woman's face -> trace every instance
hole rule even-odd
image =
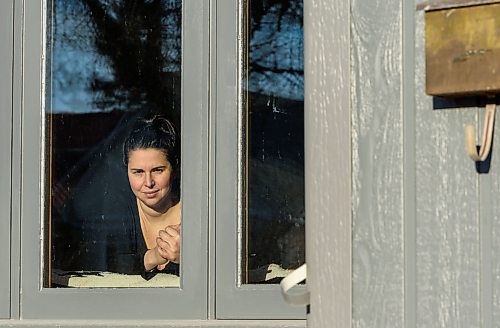
[[[172,179],[172,167],[170,163],[167,159],[165,153],[160,150],[152,148],[138,149],[130,151],[128,155],[128,177],[131,188],[136,197],[145,205],[157,211],[161,212],[165,211],[170,204],[170,187]]]

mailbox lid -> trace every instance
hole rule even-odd
[[[493,1],[439,1],[441,6],[448,5],[439,9],[427,10],[425,14],[426,27],[426,91],[428,95],[445,96],[456,96],[490,94],[500,93],[500,1]],[[470,5],[459,6],[466,3]]]
[[[500,3],[500,0],[431,0],[429,1],[425,1],[417,5],[417,10],[422,10],[426,11],[446,9],[462,7],[479,5],[483,5],[496,3]]]

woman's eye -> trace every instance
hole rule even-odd
[[[165,170],[162,168],[157,168],[153,170],[153,172],[157,173],[161,173]]]

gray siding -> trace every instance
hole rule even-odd
[[[357,0],[352,2],[352,75],[353,83],[352,106],[352,145],[353,277],[352,327],[497,327],[499,320],[500,263],[497,259],[499,250],[498,200],[494,193],[500,187],[498,156],[493,155],[489,174],[478,174],[465,149],[465,124],[482,125],[483,110],[460,101],[435,99],[425,94],[425,63],[424,14],[415,10],[415,4],[403,4],[399,1],[379,1]]]
[[[402,327],[404,320],[403,300],[404,274],[403,205],[403,172],[402,61],[402,46],[401,42],[402,24],[401,17],[402,9],[400,1],[372,1],[359,0],[353,1],[352,12],[352,32],[353,90],[352,103],[353,193],[353,327]]]
[[[466,124],[475,122],[476,111],[465,108],[433,109],[433,98],[425,95],[424,29],[423,13],[418,12],[416,23],[416,75],[417,79],[416,92],[416,123],[417,138],[416,142],[417,180],[417,221],[416,225],[417,245],[417,327],[480,327],[480,270],[478,200],[479,195],[477,174],[473,163],[469,158],[465,150],[464,128]]]

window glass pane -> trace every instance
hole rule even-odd
[[[245,26],[246,26],[243,82],[245,114],[244,125],[246,144],[244,148],[243,195],[244,219],[242,245],[242,283],[277,283],[292,270],[304,263],[305,253],[304,168],[304,109],[303,38],[303,9],[302,0],[247,0],[246,5]]]
[[[46,144],[44,181],[46,186],[44,236],[44,287],[129,287],[178,286],[180,223],[180,158],[181,20],[182,0],[135,1],[115,0],[53,0],[48,2],[46,85],[45,140]]]

